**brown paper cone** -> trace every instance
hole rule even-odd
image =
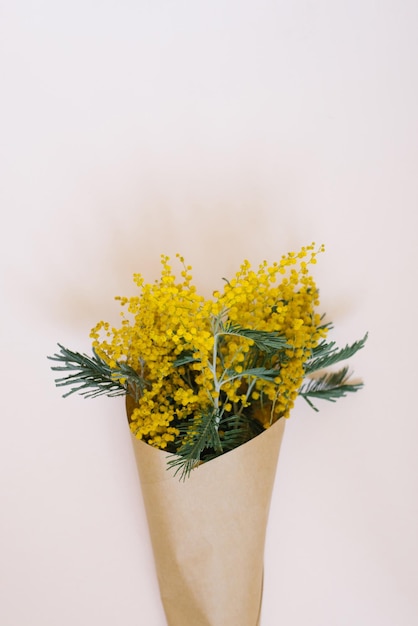
[[[162,600],[169,626],[258,626],[260,622],[265,534],[279,450],[284,430],[284,418],[269,429],[242,446],[196,468],[185,482],[181,482],[167,467],[167,454],[133,437],[133,443],[147,515]]]

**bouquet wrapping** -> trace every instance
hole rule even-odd
[[[275,425],[247,443],[195,469],[186,481],[180,481],[167,470],[167,454],[133,437],[133,444],[149,526],[161,596],[169,626],[259,626],[263,586],[263,565],[265,536],[278,456],[284,430],[284,420],[279,420]]]

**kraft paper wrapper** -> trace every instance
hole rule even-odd
[[[280,446],[284,430],[284,419],[280,419],[276,424],[247,443],[196,468],[184,482],[175,477],[172,470],[167,470],[167,454],[133,437],[133,444],[149,526],[161,596],[169,626],[259,626],[260,620],[263,580],[264,545],[271,497]]]

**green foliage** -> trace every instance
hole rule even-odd
[[[180,479],[183,480],[188,477],[193,469],[203,461],[203,454],[206,449],[215,451],[216,455],[222,454],[223,450],[218,431],[219,417],[218,412],[214,410],[203,414],[193,421],[192,426],[187,428],[185,432],[180,429],[180,435],[178,443],[177,455],[170,458],[168,462],[168,466],[175,469],[174,475],[180,474]]]
[[[269,369],[262,367],[252,368],[246,369],[239,373],[234,370],[224,369],[225,376],[222,380],[223,383],[229,382],[236,379],[245,379],[249,377],[253,377],[260,380],[265,380],[271,382],[278,374],[278,369]]]
[[[250,392],[257,379],[273,382],[280,372],[280,363],[286,359],[284,352],[288,347],[286,338],[276,333],[243,328],[237,324],[224,324],[220,315],[215,322],[215,346],[221,347],[223,335],[232,335],[251,339],[253,343],[246,357],[246,366],[239,374],[233,369],[224,368],[217,382],[217,388],[220,394],[219,403],[193,421],[192,425],[179,422],[175,425],[179,432],[177,440],[166,449],[174,454],[169,458],[168,465],[181,480],[185,480],[198,465],[236,448],[261,433],[265,428],[252,414],[252,408],[225,411],[224,406],[228,401],[226,395],[222,390],[223,385],[239,378]],[[64,397],[77,392],[89,399],[104,395],[112,397],[130,394],[136,402],[148,384],[133,368],[124,363],[116,363],[116,367],[111,367],[93,350],[93,357],[69,350],[58,344],[60,352],[48,358],[57,363],[51,370],[68,374],[55,380],[57,387],[71,387]],[[332,402],[360,389],[364,384],[348,382],[350,378],[347,366],[335,372],[324,372],[321,376],[315,373],[350,357],[363,347],[367,339],[367,333],[362,339],[340,349],[332,342],[323,341],[315,348],[305,365],[306,378],[298,392],[314,410],[318,411],[312,400],[322,399]],[[179,355],[172,364],[176,368],[198,362],[193,352],[188,351]],[[191,377],[187,381],[193,389],[195,384]],[[272,359],[276,364],[271,367]]]
[[[86,355],[71,351],[58,344],[60,352],[47,358],[62,364],[50,367],[53,371],[62,372],[72,372],[66,376],[55,379],[55,383],[57,387],[71,386],[71,390],[62,396],[67,397],[73,393],[79,393],[86,398],[92,398],[104,395],[110,397],[125,395],[130,392],[137,399],[145,387],[146,383],[131,367],[123,363],[117,363],[117,368],[112,368],[93,351],[92,359]]]
[[[351,357],[357,352],[364,347],[368,336],[367,332],[366,334],[362,339],[355,342],[351,345],[346,345],[344,348],[340,349],[336,347],[335,342],[321,342],[312,352],[312,357],[307,362],[305,366],[305,374],[308,375],[319,370],[326,368]]]
[[[276,332],[270,332],[244,328],[237,324],[228,323],[221,325],[219,332],[220,335],[233,335],[252,340],[259,351],[272,354],[289,347],[285,336],[280,335]]]
[[[179,427],[179,434],[177,442],[178,448],[175,455],[171,456],[168,462],[168,466],[175,470],[174,475],[179,475],[181,480],[185,480],[190,474],[193,469],[203,462],[206,462],[245,443],[265,430],[260,422],[248,414],[236,414],[220,417],[215,410],[204,414],[194,422],[193,427]]]
[[[212,410],[203,414],[193,422],[192,426],[183,427],[181,423],[176,424],[179,434],[174,446],[176,453],[169,461],[168,465],[184,480],[196,466],[236,447],[248,441],[264,430],[262,424],[252,416],[249,410],[245,411],[242,406],[231,413],[225,410],[228,399],[223,387],[232,381],[240,380],[247,390],[248,398],[256,380],[274,381],[278,374],[278,369],[260,366],[256,362],[269,364],[273,356],[279,354],[288,347],[286,338],[276,333],[243,328],[239,324],[223,323],[224,314],[222,313],[213,319],[212,324],[215,349],[211,366],[214,376],[215,390],[218,394],[213,402]],[[240,372],[224,367],[221,351],[223,338],[232,335],[253,341],[245,361],[250,364]],[[197,361],[193,353],[184,351],[172,364],[177,368]],[[190,379],[189,384],[193,388],[195,383]],[[221,364],[221,372],[216,370]]]
[[[172,453],[167,464],[181,480],[185,480],[198,465],[236,448],[264,431],[264,427],[255,414],[255,403],[237,405],[232,407],[223,386],[239,379],[248,400],[257,380],[273,383],[287,357],[285,351],[289,348],[286,338],[277,333],[243,328],[237,324],[223,323],[223,315],[218,315],[213,322],[214,342],[213,361],[210,367],[213,373],[215,394],[211,407],[196,418],[190,423],[177,420],[171,424],[180,432],[175,441],[167,446],[167,452]],[[136,403],[149,383],[127,364],[118,362],[113,368],[94,351],[92,357],[68,350],[59,344],[60,352],[48,358],[57,363],[51,370],[68,374],[55,380],[57,387],[71,387],[64,397],[76,392],[86,397],[130,395]],[[367,333],[362,339],[340,349],[332,342],[321,341],[314,349],[304,368],[306,377],[298,392],[314,410],[318,411],[312,400],[324,399],[332,402],[360,389],[364,384],[351,382],[347,366],[335,372],[318,372],[350,357],[365,346]],[[252,344],[246,354],[242,372],[224,366],[221,352],[224,338],[231,335],[251,340]],[[187,373],[182,378],[196,393],[196,384],[193,371],[187,366],[200,361],[191,350],[182,352],[173,362],[174,369],[186,366]],[[257,407],[262,407],[264,402],[262,393]]]
[[[221,420],[220,427],[220,433],[222,445],[224,452],[232,450],[253,438],[255,436],[263,432],[264,428],[260,422],[248,413],[230,415]]]
[[[194,363],[199,361],[200,360],[196,358],[192,352],[183,352],[173,363],[174,367],[177,367]]]
[[[313,404],[311,398],[316,399],[322,399],[334,402],[339,398],[346,396],[350,392],[355,392],[363,387],[363,383],[359,383],[349,382],[349,377],[348,367],[345,367],[340,370],[335,372],[326,372],[322,375],[311,378],[304,382],[299,391],[299,395],[304,398],[315,411],[318,411],[317,407]]]

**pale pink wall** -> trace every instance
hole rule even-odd
[[[159,270],[159,254],[181,252],[195,268],[195,281],[208,294],[246,257],[256,263],[312,241],[324,242],[327,249],[316,269],[324,309],[335,322],[335,340],[348,343],[370,330],[368,346],[352,362],[367,384],[363,392],[334,405],[323,405],[318,415],[299,402],[287,427],[272,506],[267,548],[263,626],[392,626],[417,624],[417,456],[418,424],[415,397],[417,338],[415,316],[417,274],[418,48],[416,33],[418,6],[413,0],[396,1],[242,2],[85,1],[35,3],[19,0],[2,4],[0,17],[1,67],[1,313],[1,513],[0,518],[1,584],[0,623],[9,626],[64,626],[85,625],[164,626],[144,514],[121,401],[61,399],[45,358],[59,341],[74,349],[89,350],[88,331],[100,318],[119,319],[113,295],[130,293],[132,272],[140,271],[153,280]]]

